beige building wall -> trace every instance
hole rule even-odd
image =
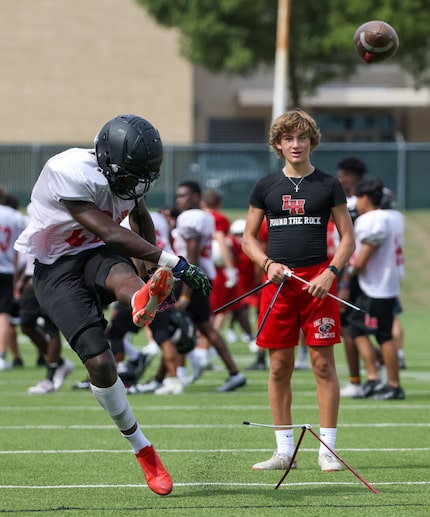
[[[148,119],[158,128],[165,143],[189,143],[193,141],[193,85],[192,68],[178,53],[178,35],[176,31],[159,27],[135,0],[1,0],[0,5],[0,143],[62,142],[91,143],[96,133],[107,120],[121,113],[134,113]]]

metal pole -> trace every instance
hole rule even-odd
[[[289,36],[289,28],[290,16],[291,0],[278,0],[277,27],[274,78],[273,98],[272,109],[272,121],[280,115],[285,112],[288,104],[287,100],[288,92],[288,58]]]
[[[246,297],[251,295],[257,292],[263,288],[269,285],[271,282],[267,280],[266,282],[258,286],[238,297],[234,299],[220,307],[214,310],[213,313],[216,314],[236,303],[240,301]]]
[[[395,136],[397,149],[397,189],[396,196],[397,208],[401,210],[406,209],[406,148],[404,136],[401,132],[396,132]]]
[[[265,314],[257,331],[256,336],[258,338],[263,328],[272,309],[276,301],[278,296],[284,285],[287,278],[286,274],[279,285],[275,294]]]

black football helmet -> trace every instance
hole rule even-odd
[[[114,194],[122,199],[136,199],[146,194],[152,182],[158,178],[163,156],[163,148],[159,133],[149,121],[134,115],[125,114],[115,117],[106,123],[95,138],[95,151],[98,164],[102,172],[108,180],[110,188]]]

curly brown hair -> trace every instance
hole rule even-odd
[[[281,150],[276,147],[276,144],[280,142],[281,138],[286,134],[290,134],[298,130],[303,132],[307,136],[309,136],[311,143],[311,151],[315,150],[319,145],[321,138],[321,133],[314,119],[306,112],[298,108],[294,108],[286,112],[275,119],[271,127],[269,135],[269,145],[279,158],[283,157]]]

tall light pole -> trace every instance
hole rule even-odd
[[[288,103],[288,62],[289,40],[289,30],[290,18],[291,0],[278,0],[277,27],[274,78],[273,96],[272,111],[272,121],[287,109]]]

